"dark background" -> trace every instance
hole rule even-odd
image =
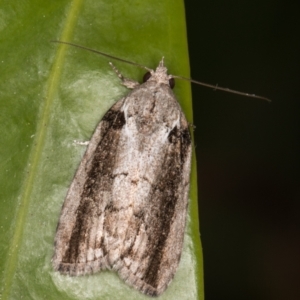
[[[194,118],[198,171],[200,224],[204,255],[205,293],[205,300],[229,299],[300,300],[300,224],[299,220],[300,204],[299,160],[300,140],[299,128],[300,84],[300,11],[298,1],[265,0],[197,1],[185,1],[192,78],[201,81],[268,97],[272,99],[271,103],[216,91],[193,85]]]

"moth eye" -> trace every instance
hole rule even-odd
[[[146,80],[147,82],[148,80],[151,76],[151,74],[152,73],[148,72],[144,74],[146,75],[143,76],[143,81],[145,84]]]
[[[169,81],[169,85],[172,90],[175,86],[175,79],[174,78],[170,78]]]

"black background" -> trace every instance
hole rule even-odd
[[[201,233],[204,254],[205,300],[229,299],[300,300],[300,224],[299,220],[300,206],[299,158],[300,142],[299,126],[300,86],[300,10],[297,1],[266,0],[196,1],[185,1],[186,10],[192,78],[200,81],[272,98],[272,103],[217,91],[193,85],[194,120],[198,168],[199,206]]]

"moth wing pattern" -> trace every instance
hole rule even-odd
[[[55,252],[52,260],[54,268],[64,274],[77,275],[91,274],[104,269],[114,269],[124,281],[147,295],[158,296],[165,290],[173,278],[178,266],[182,250],[188,201],[191,154],[191,140],[188,123],[171,89],[165,84],[150,81],[140,85],[114,105],[101,120],[94,133],[66,196],[57,229],[55,240]]]

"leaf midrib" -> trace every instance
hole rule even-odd
[[[12,237],[9,249],[9,255],[6,263],[4,280],[3,285],[3,291],[1,299],[8,299],[9,297],[18,259],[19,250],[22,240],[24,230],[24,226],[29,208],[30,200],[35,180],[38,173],[39,162],[40,162],[44,145],[53,103],[57,92],[62,72],[62,66],[66,56],[66,51],[67,47],[64,45],[59,45],[54,60],[45,88],[44,104],[41,108],[37,124],[37,131],[30,154],[28,162],[27,175],[23,183],[20,194],[19,208],[17,212],[13,237]],[[83,0],[74,0],[69,6],[62,32],[60,39],[66,41],[71,40],[77,19],[83,3]]]

